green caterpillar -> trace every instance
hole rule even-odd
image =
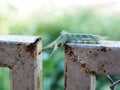
[[[86,42],[90,43],[89,42],[93,43],[97,43],[101,40],[104,40],[105,38],[106,37],[102,37],[98,35],[90,34],[83,34],[73,33],[69,33],[65,31],[62,31],[61,34],[57,39],[47,46],[43,48],[44,50],[47,49],[60,46],[61,45],[62,46],[65,44],[63,43],[70,42],[82,42],[82,43]]]
[[[98,35],[90,34],[85,34],[71,33],[64,31],[62,31],[60,36],[54,41],[45,47],[43,47],[42,51],[48,49],[53,48],[52,54],[58,47],[62,47],[65,43],[69,42],[73,42],[88,43],[99,43],[100,40],[104,40],[105,38],[106,37],[102,37]]]

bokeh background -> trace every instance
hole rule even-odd
[[[84,34],[88,33],[95,34],[108,37],[108,40],[120,40],[120,9],[120,1],[118,0],[0,0],[0,34],[5,34],[26,35],[33,35],[40,36],[42,37],[43,45],[44,46],[48,45],[51,42],[57,38],[62,30],[65,30],[69,32]],[[43,54],[43,81],[42,90],[64,90],[64,53],[63,48],[59,48],[49,59],[50,52],[48,51],[44,51]],[[9,69],[7,68],[0,68],[0,90],[10,90],[10,82]],[[97,81],[96,90],[110,90],[109,87],[110,84],[104,76],[97,76]],[[116,80],[120,77],[114,77],[113,76],[114,80]],[[120,90],[119,84],[116,88]]]

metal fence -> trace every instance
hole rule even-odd
[[[41,90],[41,84],[42,66],[41,53],[38,51],[42,49],[41,44],[41,39],[38,37],[26,36],[4,35],[0,35],[0,67],[6,67],[10,68],[10,74],[11,90]]]
[[[110,41],[105,41],[107,42],[102,42],[99,44],[86,44],[72,43],[68,43],[65,47],[65,90],[95,90],[96,88],[96,75],[105,75],[108,80],[111,84],[110,87],[109,85],[110,90],[115,90],[115,86],[119,84],[120,82],[120,80],[114,81],[111,76],[111,75],[115,76],[120,75],[120,68],[119,70],[120,64],[120,42],[114,41],[116,42]]]
[[[65,74],[65,89],[63,90],[95,90],[96,86],[96,75],[105,75],[109,82],[111,83],[110,88],[111,90],[115,90],[115,86],[119,84],[120,80],[114,81],[111,76],[112,75],[120,75],[120,68],[119,70],[120,62],[120,42],[112,42],[108,41],[106,42],[102,42],[99,44],[88,44],[72,43],[68,43],[65,47]],[[41,38],[37,37],[27,36],[23,36],[5,35],[1,35],[0,38],[0,67],[6,67],[10,68],[11,84],[11,90],[42,90],[41,86],[42,74],[42,61],[41,52],[39,52],[41,49]]]

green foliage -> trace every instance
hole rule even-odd
[[[57,38],[62,30],[65,30],[69,32],[79,33],[83,34],[87,33],[96,34],[109,37],[108,38],[108,39],[115,40],[120,40],[120,34],[119,36],[120,30],[120,24],[119,26],[120,21],[120,17],[116,15],[114,16],[97,16],[94,12],[94,11],[89,10],[85,9],[87,10],[78,11],[77,13],[72,14],[66,13],[61,16],[60,16],[57,18],[49,19],[50,17],[41,18],[41,14],[32,16],[23,21],[17,21],[9,27],[9,34],[33,35],[37,35],[42,36],[43,46],[45,46],[55,39],[56,38]],[[49,51],[44,51],[43,54],[43,90],[63,90],[64,88],[64,77],[63,79],[64,73],[64,59],[63,48],[55,52],[54,55],[49,58]],[[7,82],[6,86],[7,85],[9,80],[7,81],[8,74],[7,72],[5,76],[4,74],[0,81],[0,90],[9,90],[8,88],[4,87],[4,84],[1,84],[5,81]],[[98,78],[98,79],[97,85],[99,89],[96,90],[102,90],[106,87],[101,79],[104,79],[102,78]],[[4,73],[2,70],[2,74]],[[99,87],[104,86],[101,88]],[[1,70],[0,72],[1,74]],[[5,78],[7,79],[4,79]]]
[[[10,90],[10,80],[9,69],[7,68],[0,68],[0,90]]]

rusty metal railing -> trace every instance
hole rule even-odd
[[[115,86],[119,84],[120,80],[114,81],[111,76],[112,75],[120,75],[120,68],[119,70],[120,62],[120,42],[115,42],[105,41],[107,42],[102,42],[99,44],[86,44],[72,43],[68,43],[65,47],[65,90],[95,90],[96,86],[96,75],[105,75],[110,82],[111,83],[110,88],[111,90],[115,90]],[[37,37],[27,36],[4,35],[0,35],[0,67],[6,67],[10,68],[11,90],[42,90],[41,86],[42,74],[42,59],[40,51],[42,47],[41,46],[41,38]]]
[[[106,42],[102,42],[99,44],[86,44],[72,43],[68,43],[65,47],[65,90],[95,90],[96,86],[96,75],[105,75],[110,82],[111,84],[109,88],[111,89],[109,90],[115,90],[115,86],[119,84],[120,82],[120,80],[114,81],[111,76],[116,76],[120,75],[120,68],[119,70],[120,64],[120,42],[116,41],[104,41]]]
[[[0,35],[0,67],[6,67],[10,68],[10,70],[11,90],[42,90],[41,88],[42,66],[41,53],[38,51],[42,49],[41,44],[41,38],[37,37],[28,36],[24,36],[6,35]]]

